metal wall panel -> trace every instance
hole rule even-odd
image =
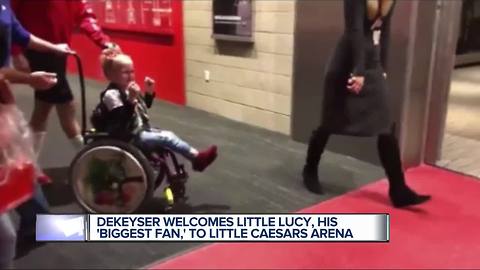
[[[460,26],[462,7],[462,1],[454,1],[444,0],[440,2],[441,5],[437,27],[439,28],[438,33],[435,46],[436,46],[432,77],[430,96],[430,104],[428,112],[428,125],[426,137],[424,160],[427,163],[434,163],[441,158],[441,148],[445,128],[448,105],[448,100],[450,88],[452,72],[456,59],[455,55],[458,37],[460,33],[459,25]]]
[[[407,167],[416,166],[423,163],[435,163],[440,156],[442,142],[445,125],[451,76],[455,61],[455,53],[462,1],[439,0],[437,1],[418,1],[418,15],[415,24],[416,32],[413,36],[415,49],[410,62],[413,63],[411,79],[406,88],[406,95],[404,101],[404,114],[402,125],[403,159]]]
[[[413,45],[413,49],[408,60],[411,64],[411,74],[405,89],[402,128],[401,139],[402,137],[403,158],[406,166],[414,166],[423,162],[423,154],[425,142],[425,136],[428,125],[428,120],[427,116],[429,108],[429,101],[435,51],[434,45],[438,31],[437,23],[438,19],[437,1],[417,1],[417,16],[414,17],[415,32],[411,32],[411,38]]]

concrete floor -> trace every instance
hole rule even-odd
[[[453,71],[448,107],[446,131],[450,134],[476,140],[480,140],[480,118],[478,117],[480,114],[480,66],[474,66],[472,67],[468,67],[458,68]]]
[[[453,73],[449,99],[446,128],[445,135],[442,147],[442,153],[441,160],[436,164],[446,168],[474,176],[480,177],[480,99],[480,66],[467,67],[455,69]]]
[[[201,111],[157,101],[156,105],[150,111],[152,122],[157,124],[160,128],[172,130],[187,141],[200,148],[215,142],[219,147],[219,157],[215,164],[203,173],[192,173],[188,187],[189,203],[175,210],[180,213],[281,213],[292,212],[352,190],[384,176],[382,169],[355,159],[331,153],[326,153],[320,167],[321,178],[324,183],[327,194],[320,196],[311,194],[303,188],[300,175],[307,146],[293,141],[289,137],[232,121]],[[50,243],[31,251],[25,256],[14,261],[17,269],[66,269],[81,268],[124,269],[138,268],[198,246],[198,243]],[[73,149],[61,131],[56,116],[52,114],[48,136],[40,162],[55,181],[53,185],[44,188],[54,213],[76,213],[81,212],[69,188],[64,183],[67,168],[74,155]],[[28,117],[32,108],[32,90],[27,87],[15,87],[17,101]],[[98,98],[98,94],[105,84],[88,80],[88,113],[92,109]],[[162,213],[160,202],[153,202],[148,211]],[[75,90],[75,95],[79,97],[77,78],[73,76],[70,80]]]

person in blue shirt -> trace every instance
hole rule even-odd
[[[23,47],[39,51],[50,52],[61,54],[68,54],[73,53],[66,44],[53,44],[47,41],[41,39],[31,34],[20,25],[11,10],[10,4],[10,0],[0,0],[0,84],[4,86],[0,88],[0,92],[9,91],[8,83],[14,83],[29,84],[35,89],[44,90],[49,89],[57,83],[56,74],[41,71],[30,73],[21,72],[10,68],[11,49],[12,43],[17,44]],[[40,213],[48,213],[48,204],[40,187],[37,185],[33,198],[20,206],[16,209],[21,218],[20,223],[19,234],[26,239],[35,241],[35,222],[36,214]],[[10,268],[15,254],[16,242],[16,236],[9,216],[5,213],[0,213],[0,269]]]
[[[40,86],[39,89],[44,90],[45,86],[56,80],[56,74],[44,72],[24,73],[10,68],[10,59],[12,43],[22,47],[42,52],[53,52],[61,55],[66,54],[73,53],[70,49],[67,44],[53,44],[33,35],[23,28],[17,20],[10,7],[10,0],[0,0],[0,71],[4,78],[5,79],[12,83],[20,83]]]

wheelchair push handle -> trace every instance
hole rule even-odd
[[[74,57],[76,59],[75,60],[79,77],[80,86],[81,94],[81,102],[82,126],[82,131],[81,129],[82,135],[85,135],[87,129],[86,116],[86,91],[85,82],[82,63],[80,56],[75,52],[73,52],[67,55]]]

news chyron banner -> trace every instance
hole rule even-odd
[[[37,241],[88,241],[92,242],[109,241],[132,241],[179,242],[183,241],[194,242],[388,242],[390,238],[390,223],[388,214],[237,214],[204,214],[198,215],[194,214],[174,215],[37,215],[36,234]]]

